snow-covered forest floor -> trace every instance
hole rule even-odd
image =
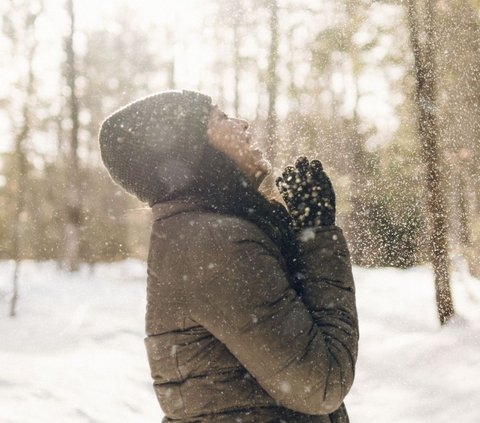
[[[79,273],[71,275],[57,270],[54,263],[23,262],[22,266],[18,316],[14,319],[8,318],[8,296],[13,268],[13,262],[0,262],[0,375],[0,423],[146,423],[160,422],[162,416],[152,389],[143,342],[145,299],[145,263],[131,260],[115,264],[97,265],[93,268],[84,267]],[[388,423],[449,422],[480,423],[480,288],[480,281],[471,278],[463,267],[458,265],[453,277],[454,302],[460,317],[446,328],[439,328],[436,316],[432,275],[427,266],[407,270],[389,269],[355,269],[361,334],[360,352],[355,385],[346,402],[353,423]]]

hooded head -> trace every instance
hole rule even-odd
[[[193,182],[208,143],[207,130],[208,122],[212,107],[212,99],[208,96],[195,91],[167,91],[152,95],[136,101],[115,112],[104,121],[100,129],[99,140],[102,159],[113,180],[142,201],[150,204],[171,198],[188,188]]]
[[[294,263],[295,236],[289,230],[289,215],[280,204],[269,202],[252,184],[230,157],[210,144],[207,133],[209,120],[213,105],[209,96],[194,91],[165,91],[136,101],[115,112],[104,121],[100,129],[99,140],[102,159],[114,181],[141,200],[152,205],[163,201],[193,197],[205,200],[204,204],[213,211],[238,215],[258,225],[276,242],[281,232],[281,248],[286,257],[291,257]]]

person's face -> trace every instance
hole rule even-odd
[[[250,132],[248,131],[249,125],[247,121],[240,119],[229,117],[216,106],[214,106],[210,115],[207,132],[210,144],[233,160],[236,164],[250,179],[257,188],[265,177],[271,170],[271,165],[265,158],[263,152],[256,146],[252,144],[252,137]]]

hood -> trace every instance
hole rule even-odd
[[[165,91],[138,100],[116,111],[102,123],[99,135],[101,157],[112,179],[126,190],[142,201],[150,204],[174,198],[176,194],[183,191],[193,182],[205,148],[208,143],[207,128],[213,100],[208,96],[195,91]]]

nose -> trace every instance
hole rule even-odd
[[[249,122],[243,119],[237,119],[237,120],[241,126],[243,130],[247,130],[249,127]]]

